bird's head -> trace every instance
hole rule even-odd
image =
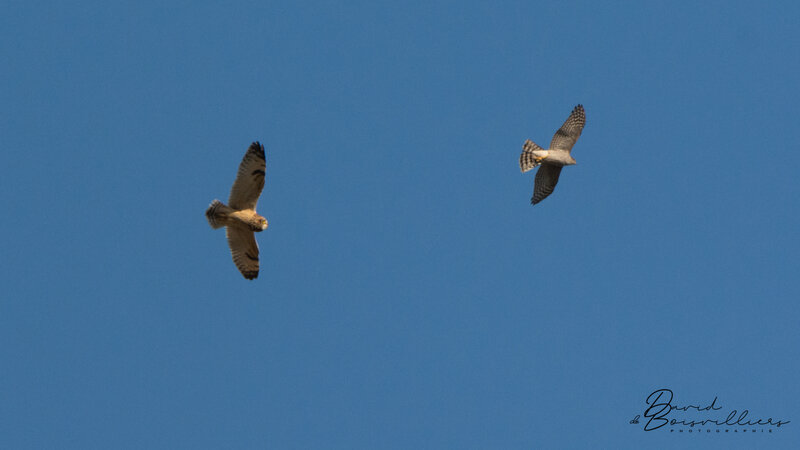
[[[255,214],[248,223],[253,232],[260,232],[266,230],[268,226],[267,220],[262,216]]]

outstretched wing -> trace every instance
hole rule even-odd
[[[259,249],[255,237],[254,232],[243,228],[227,226],[226,229],[226,235],[234,263],[245,278],[249,280],[257,278],[259,273]]]
[[[558,181],[562,168],[561,166],[547,164],[543,164],[538,170],[535,177],[534,189],[531,203],[534,205],[540,202],[552,193]]]
[[[560,149],[570,151],[579,137],[586,122],[585,113],[583,106],[579,104],[573,110],[560,129],[555,134],[550,144],[550,149]]]
[[[236,179],[232,187],[228,202],[228,206],[238,210],[245,209],[255,209],[259,197],[264,185],[266,164],[265,159],[264,147],[258,142],[253,142],[248,149],[239,167]]]

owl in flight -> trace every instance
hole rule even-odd
[[[267,229],[268,223],[266,219],[255,211],[257,202],[265,182],[265,158],[264,147],[258,142],[254,142],[249,147],[239,167],[236,179],[233,184],[227,205],[215,199],[206,211],[206,216],[210,225],[214,230],[226,226],[226,235],[234,263],[245,278],[251,280],[258,277],[259,269],[259,251],[254,232],[260,232]]]
[[[529,139],[523,144],[523,151],[519,159],[520,168],[523,173],[541,165],[535,177],[534,189],[531,204],[536,205],[552,193],[558,181],[563,166],[576,164],[576,160],[570,155],[570,151],[581,134],[586,121],[584,107],[579,104],[572,111],[570,115],[553,137],[548,150],[543,149]]]

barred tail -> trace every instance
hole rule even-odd
[[[519,162],[521,171],[524,173],[540,165],[540,163],[535,156],[533,152],[538,151],[544,150],[536,144],[530,140],[526,140],[523,146],[523,150],[521,154]]]
[[[217,229],[225,226],[226,212],[231,209],[218,200],[215,199],[210,205],[205,214],[211,227],[214,229]]]

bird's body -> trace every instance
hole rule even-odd
[[[569,151],[558,149],[550,149],[548,150],[536,150],[532,152],[535,158],[542,160],[546,159],[546,163],[550,165],[560,166],[564,166],[577,164],[577,161],[571,156]]]
[[[541,166],[536,175],[531,203],[535,205],[552,193],[558,181],[561,170],[564,166],[573,165],[577,163],[571,155],[571,150],[580,135],[585,124],[585,112],[583,106],[579,104],[574,109],[563,125],[555,134],[550,144],[550,148],[546,150],[529,140],[524,143],[519,162],[521,171],[526,172],[536,167]]]
[[[265,156],[263,146],[255,141],[249,148],[240,165],[236,180],[233,185],[227,206],[219,200],[214,200],[205,213],[211,227],[215,229],[226,227],[226,234],[234,263],[246,279],[253,279],[258,277],[259,269],[259,251],[254,232],[259,232],[267,229],[268,223],[266,219],[257,213],[255,209],[259,197],[264,185],[265,169]]]
[[[257,232],[267,230],[268,224],[265,218],[254,211],[256,210],[243,210],[239,211],[236,211],[230,215],[235,223],[228,226],[235,226]]]
[[[211,224],[212,228],[233,227],[258,232],[265,230],[267,227],[266,219],[251,209],[240,210],[236,210],[226,205],[218,200],[215,200],[207,210],[207,215]]]

